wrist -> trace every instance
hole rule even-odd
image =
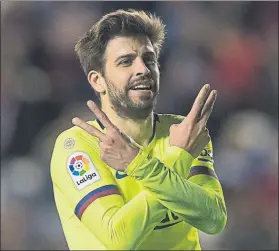
[[[168,153],[174,160],[181,159],[186,159],[190,162],[192,162],[194,159],[193,155],[191,153],[184,149],[180,147],[176,146],[172,145],[174,146],[170,146],[167,152],[168,152]]]
[[[149,154],[148,152],[147,152],[143,149],[138,149],[138,152],[135,158],[132,160],[124,171],[126,174],[131,175],[135,172],[138,167],[141,166],[141,165],[147,158]]]
[[[128,149],[127,153],[126,154],[126,158],[121,160],[123,160],[123,162],[122,167],[120,171],[124,172],[137,156],[139,152],[139,148],[131,147],[133,148]]]

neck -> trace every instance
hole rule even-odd
[[[108,105],[102,104],[102,110],[107,116],[114,125],[122,132],[131,137],[134,141],[140,145],[144,146],[148,145],[148,144],[153,132],[153,112],[151,112],[149,116],[146,119],[142,120],[133,120],[119,117],[117,114],[110,105]]]

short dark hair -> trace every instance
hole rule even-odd
[[[148,12],[130,9],[126,11],[121,9],[104,15],[98,22],[93,25],[90,29],[75,45],[75,51],[80,61],[82,67],[86,75],[92,70],[104,73],[104,58],[106,46],[110,40],[117,36],[137,36],[144,35],[149,38],[154,48],[157,58],[159,58],[160,51],[165,37],[165,27],[160,18],[157,17]]]

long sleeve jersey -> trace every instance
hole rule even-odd
[[[56,205],[68,246],[73,250],[168,250],[200,250],[198,229],[212,235],[221,232],[226,224],[227,214],[222,188],[214,169],[213,150],[212,142],[210,142],[196,159],[182,149],[169,144],[169,129],[172,124],[181,122],[183,116],[171,115],[160,115],[154,114],[153,134],[149,144],[145,147],[138,145],[140,149],[139,153],[124,172],[116,171],[104,163],[100,158],[100,151],[97,138],[89,135],[78,127],[73,127],[60,134],[56,141],[51,162],[51,174]],[[88,122],[100,130],[105,130],[100,122],[96,120]]]

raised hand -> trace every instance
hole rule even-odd
[[[136,156],[139,152],[139,148],[133,144],[126,136],[121,133],[117,127],[113,125],[104,112],[101,111],[96,104],[92,101],[88,101],[87,105],[103,125],[106,129],[106,134],[103,133],[95,127],[90,125],[83,120],[77,117],[72,119],[72,123],[85,131],[91,135],[97,137],[99,140],[99,144],[101,151],[100,157],[106,164],[116,170],[120,171],[124,171]]]
[[[217,95],[217,91],[215,90],[210,91],[210,86],[207,84],[202,87],[202,88],[197,96],[190,112],[189,113],[180,124],[173,124],[170,128],[170,145],[176,146],[181,148],[191,154],[194,158],[198,157],[200,153],[209,142],[210,140],[209,132],[206,126],[208,120],[212,111]]]

